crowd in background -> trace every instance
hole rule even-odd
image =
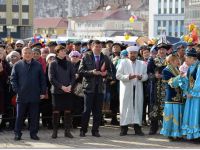
[[[91,40],[87,42],[82,42],[78,41],[74,42],[69,41],[65,43],[58,44],[55,42],[50,42],[46,44],[26,42],[19,40],[14,43],[0,43],[0,112],[2,115],[2,120],[0,126],[0,130],[15,130],[15,140],[20,140],[22,135],[21,129],[27,126],[30,130],[30,135],[32,139],[38,140],[37,134],[40,115],[41,117],[42,126],[49,129],[53,129],[52,138],[57,138],[58,127],[64,127],[66,137],[73,138],[73,136],[70,132],[70,128],[74,128],[81,127],[79,136],[84,137],[88,130],[88,123],[92,111],[93,119],[92,136],[100,137],[99,130],[99,126],[106,124],[105,117],[111,118],[111,125],[121,126],[120,136],[127,135],[128,127],[129,123],[124,123],[123,119],[133,114],[127,108],[119,106],[125,101],[121,96],[121,86],[128,81],[136,78],[141,81],[142,85],[140,91],[143,98],[139,101],[139,97],[135,96],[134,101],[138,101],[142,102],[137,106],[142,107],[139,116],[141,119],[134,128],[137,135],[144,135],[141,130],[141,126],[150,126],[149,135],[156,134],[160,126],[163,126],[160,133],[166,136],[171,140],[179,140],[186,135],[186,139],[198,139],[200,136],[200,119],[199,90],[199,46],[189,42],[187,46],[181,43],[175,47],[162,37],[155,45],[145,45],[139,46],[135,45],[131,47],[122,43],[115,43],[112,41],[105,41]],[[127,80],[123,77],[127,74],[123,73],[124,62],[128,59],[134,62],[132,51],[138,52],[134,55],[146,69],[147,78],[145,79],[130,75]],[[39,107],[34,107],[36,99]],[[127,115],[122,115],[126,109]],[[116,116],[120,112],[120,119]],[[28,117],[28,124],[24,121]],[[130,96],[128,92],[126,97]],[[31,104],[26,106],[23,104]]]

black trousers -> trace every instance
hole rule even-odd
[[[15,134],[20,136],[22,135],[21,131],[23,126],[23,122],[25,115],[27,109],[28,111],[28,115],[30,119],[30,136],[35,135],[38,133],[39,121],[39,103],[17,103],[16,110],[17,112],[16,117],[15,128],[14,130]]]
[[[103,95],[102,93],[98,93],[97,87],[95,90],[95,93],[85,93],[84,100],[84,111],[82,115],[81,128],[82,126],[81,130],[84,132],[87,132],[88,125],[90,117],[91,111],[93,115],[93,122],[92,133],[97,132],[99,132],[99,127],[101,122],[102,112],[102,107]]]
[[[119,111],[119,90],[118,92],[119,81],[116,81],[118,82],[113,85],[112,84],[110,88],[111,96],[110,108],[112,112],[112,115],[117,115],[117,114]]]

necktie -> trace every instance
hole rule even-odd
[[[99,72],[100,68],[100,63],[99,65],[100,61],[100,56],[95,56],[96,60],[95,58],[96,71],[97,69]]]

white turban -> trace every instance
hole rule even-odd
[[[137,46],[129,46],[126,50],[129,52],[134,52],[132,51],[137,52],[139,51],[139,47]]]

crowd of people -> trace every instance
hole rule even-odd
[[[74,137],[71,132],[71,128],[75,128],[80,127],[80,136],[85,137],[88,130],[88,125],[92,113],[93,119],[93,125],[91,130],[92,136],[100,137],[99,127],[107,123],[103,118],[108,117],[112,118],[110,124],[120,126],[120,136],[126,136],[128,133],[129,125],[133,125],[134,130],[136,135],[143,136],[142,126],[150,126],[148,135],[152,135],[156,134],[161,126],[160,134],[164,135],[172,141],[187,139],[199,142],[200,134],[200,81],[199,45],[192,43],[188,43],[180,42],[174,45],[168,42],[165,37],[161,37],[156,44],[140,45],[135,44],[131,46],[120,43],[115,43],[110,40],[106,41],[92,40],[85,42],[75,41],[58,44],[52,41],[46,44],[26,42],[19,40],[14,43],[0,43],[0,112],[2,115],[2,120],[0,126],[0,130],[14,130],[14,140],[21,140],[22,134],[22,130],[26,125],[30,131],[30,137],[34,140],[40,140],[37,135],[40,125],[40,118],[43,127],[53,130],[52,137],[56,140],[60,126],[64,128],[64,136],[70,138]],[[26,124],[26,119],[28,119],[28,124]]]

